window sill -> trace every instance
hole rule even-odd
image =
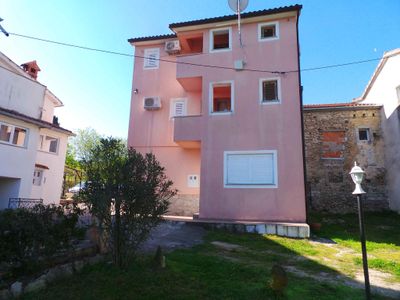
[[[260,101],[260,104],[263,105],[272,105],[281,104],[282,101],[278,100],[274,101]]]
[[[225,52],[232,51],[232,48],[224,48],[222,49],[209,49],[211,50],[208,52],[213,53]]]
[[[233,184],[235,185],[229,184],[224,184],[224,188],[236,188],[249,189],[260,188],[264,189],[273,188],[278,188],[278,185],[276,184],[264,184],[260,185],[256,184],[251,185],[245,184]]]
[[[227,111],[229,112],[210,112],[210,115],[231,115],[234,113],[231,111]]]
[[[44,153],[53,155],[58,156],[58,153],[51,152],[38,149],[38,151]]]
[[[259,37],[258,41],[261,42],[266,42],[279,40],[279,37],[263,38]]]
[[[5,145],[14,147],[22,149],[27,149],[27,146],[21,146],[10,143],[4,142],[5,141],[0,141],[0,142],[1,145]]]

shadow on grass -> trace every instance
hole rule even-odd
[[[371,242],[380,243],[391,244],[396,246],[400,246],[400,215],[394,212],[387,211],[389,212],[368,212],[364,213],[364,218],[366,237],[367,241]],[[314,221],[322,223],[321,231],[317,233],[319,236],[331,239],[352,240],[359,241],[359,220],[357,214],[346,214],[342,215],[324,214],[311,214],[310,219]]]
[[[332,269],[306,257],[303,255],[314,255],[317,250],[305,240],[282,239],[286,244],[279,243],[272,239],[255,234],[235,234],[218,231],[209,231],[204,243],[191,249],[176,250],[166,255],[167,268],[157,271],[152,268],[151,257],[144,256],[139,259],[127,269],[122,271],[108,264],[101,264],[86,268],[82,273],[75,276],[53,284],[43,291],[33,294],[26,295],[23,299],[179,299],[276,299],[269,285],[271,278],[270,270],[273,264],[279,264],[287,270],[304,270],[299,272],[288,272],[289,283],[283,297],[278,299],[333,299],[364,299],[364,289],[354,288],[343,284],[343,278],[357,286],[364,286]],[[212,244],[213,240],[242,246],[235,250],[222,249]],[[390,299],[383,296],[374,296],[374,299]],[[395,291],[388,290],[385,292],[390,293]]]

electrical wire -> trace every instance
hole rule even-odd
[[[107,54],[116,55],[127,57],[146,59],[150,59],[150,57],[143,56],[119,52],[108,50],[89,47],[78,45],[62,42],[41,38],[10,32],[9,34],[18,37],[35,40],[39,41],[58,45],[63,46],[76,48],[84,50],[93,51]],[[273,70],[268,70],[245,68],[241,69],[241,71],[256,72],[263,73],[278,74],[282,75],[290,73],[305,72],[334,68],[342,67],[366,63],[380,60],[383,58],[379,57],[380,58],[375,58],[355,61],[344,63],[328,65],[323,66],[306,68],[298,70],[279,71]],[[217,65],[203,64],[193,63],[178,61],[174,61],[161,58],[153,58],[152,56],[151,60],[156,60],[162,62],[178,64],[217,69],[236,70],[234,67],[223,66]]]

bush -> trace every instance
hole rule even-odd
[[[63,208],[52,205],[37,205],[31,209],[26,209],[22,208],[16,209],[7,209],[0,212],[0,262],[7,264],[13,275],[18,276],[18,275],[33,272],[39,265],[43,264],[43,260],[69,248],[71,244],[71,240],[78,232],[76,226],[80,212],[76,209],[72,210],[66,215]]]

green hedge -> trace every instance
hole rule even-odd
[[[71,245],[71,240],[78,234],[79,230],[76,226],[78,219],[80,213],[78,209],[72,209],[66,214],[64,208],[51,205],[37,205],[30,209],[7,209],[0,212],[0,260],[3,268],[6,267],[13,277],[33,272],[42,265],[45,264],[46,259],[68,249]]]

